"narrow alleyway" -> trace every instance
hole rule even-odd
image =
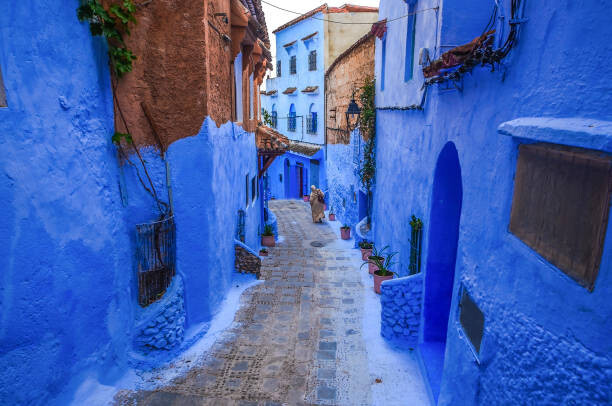
[[[148,405],[242,405],[319,404],[368,405],[372,403],[366,351],[361,333],[362,325],[363,291],[359,271],[355,266],[355,257],[359,256],[358,250],[343,248],[329,224],[312,224],[308,205],[298,201],[271,201],[270,205],[278,219],[280,240],[263,262],[262,275],[265,282],[246,291],[241,298],[242,305],[231,327],[213,346],[202,364],[191,369],[185,376],[175,379],[171,385],[155,390],[118,395],[117,403],[121,405],[143,404]]]

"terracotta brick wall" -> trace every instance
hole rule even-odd
[[[346,129],[346,119],[345,115],[354,90],[358,90],[363,84],[365,77],[374,77],[374,55],[375,49],[374,36],[369,35],[359,40],[336,60],[330,67],[326,74],[325,82],[326,90],[326,124],[327,140],[328,144],[348,143],[349,139]]]

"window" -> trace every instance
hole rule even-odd
[[[410,0],[408,6],[407,30],[406,39],[405,71],[404,81],[410,81],[413,77],[414,54],[415,40],[416,12],[417,0]]]
[[[257,195],[257,189],[256,176],[254,176],[251,180],[251,200],[253,203],[256,199]]]
[[[287,125],[287,130],[291,132],[295,132],[296,130],[296,118],[295,105],[291,103]]]
[[[309,112],[309,117],[308,115],[306,125],[307,133],[310,134],[317,134],[317,112],[313,111],[315,107],[314,103],[310,105]]]
[[[459,306],[459,320],[463,330],[473,347],[477,355],[479,354],[484,332],[484,321],[485,323],[484,315],[468,293],[464,286],[461,290],[462,290]]]
[[[0,108],[3,107],[7,107],[7,102],[4,84],[3,81],[1,69],[0,70]]]
[[[276,129],[277,128],[278,120],[278,116],[277,111],[272,111],[271,118],[271,122],[272,128]]]
[[[249,174],[246,174],[245,189],[245,207],[248,206],[249,202]]]
[[[536,144],[520,145],[516,171],[509,230],[526,244],[552,264],[587,288],[592,290],[598,271],[603,250],[605,231],[607,227],[612,186],[612,157],[585,149],[565,147],[540,143]]]
[[[314,50],[309,53],[309,60],[308,58],[309,66],[309,71],[316,71],[317,69],[317,58],[316,60],[317,55],[316,50]]]
[[[277,71],[277,77],[281,77],[281,61],[279,60],[276,65]]]
[[[290,59],[290,74],[296,74],[296,57],[294,54]]]

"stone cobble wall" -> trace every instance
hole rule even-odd
[[[382,307],[381,324],[381,335],[388,340],[397,340],[414,347],[418,342],[419,329],[422,307],[422,301],[423,281],[422,274],[417,274],[412,276],[396,279],[385,282],[381,285],[381,303]]]
[[[170,287],[161,300],[150,305],[145,309],[140,319],[142,320],[136,329],[135,347],[140,351],[147,353],[152,351],[171,350],[182,342],[184,337],[185,316],[184,299],[184,293],[182,281],[179,275],[176,275]]]
[[[241,245],[236,243],[235,246],[235,267],[239,272],[244,273],[248,273],[255,274],[259,280],[260,276],[261,266],[261,259],[256,255]]]

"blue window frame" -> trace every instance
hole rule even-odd
[[[405,68],[404,82],[413,79],[414,57],[415,38],[416,18],[416,11],[417,1],[413,0],[409,1],[408,8],[407,28],[406,41]]]
[[[382,50],[381,77],[380,81],[381,85],[381,91],[384,90],[385,83],[385,79],[386,53],[386,33],[382,40]]]

